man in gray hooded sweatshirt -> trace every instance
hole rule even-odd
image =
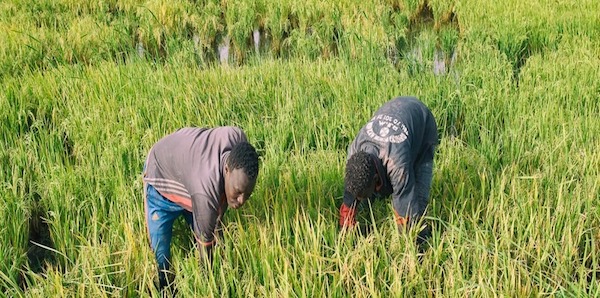
[[[253,146],[247,142],[246,134],[238,127],[218,127],[216,128],[184,128],[162,138],[151,149],[145,164],[144,176],[145,206],[145,215],[150,244],[156,259],[159,271],[159,284],[161,289],[172,282],[174,275],[169,273],[170,261],[170,251],[173,223],[179,216],[183,216],[192,228],[202,259],[212,260],[212,249],[220,236],[220,227],[223,216],[228,207],[236,209],[240,207],[247,201],[254,189],[258,173],[258,155]]]

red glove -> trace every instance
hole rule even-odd
[[[400,216],[398,212],[394,209],[395,218],[399,231],[406,228],[409,222],[409,218],[407,217]]]
[[[349,207],[342,203],[340,209],[340,215],[339,224],[341,228],[353,227],[357,224],[355,219],[356,213],[356,208],[354,207]]]

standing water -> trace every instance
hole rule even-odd
[[[440,49],[436,49],[434,54],[433,67],[433,73],[436,75],[442,75],[446,74],[446,64],[445,53]]]
[[[230,40],[228,36],[225,36],[222,41],[218,46],[219,58],[220,63],[225,65],[228,64],[229,53],[230,45]]]
[[[257,29],[256,28],[253,32],[253,39],[255,51],[256,55],[259,55],[260,47],[260,31]]]
[[[143,57],[144,55],[145,50],[142,43],[140,42],[138,42],[136,46],[136,48],[137,52],[140,57]]]
[[[434,54],[433,67],[433,73],[436,75],[444,75],[449,73],[456,62],[457,56],[456,50],[452,50],[451,53],[447,53],[437,47]]]

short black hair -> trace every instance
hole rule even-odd
[[[345,187],[348,192],[354,196],[364,193],[371,185],[376,171],[375,165],[372,161],[370,154],[363,151],[359,151],[351,156],[347,161],[345,175]]]
[[[250,143],[246,142],[242,142],[234,145],[231,150],[229,156],[227,160],[227,164],[230,170],[238,169],[242,169],[245,174],[251,179],[255,180],[258,174],[259,165],[258,154],[255,149]]]

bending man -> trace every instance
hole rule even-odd
[[[258,155],[252,145],[248,143],[243,131],[236,127],[218,127],[216,128],[184,128],[164,137],[153,146],[146,161],[144,174],[145,206],[145,215],[151,247],[155,255],[159,271],[159,283],[161,290],[171,282],[174,276],[169,274],[170,260],[170,249],[173,224],[176,218],[182,215],[192,228],[202,259],[212,260],[212,249],[221,235],[220,230],[221,221],[228,206],[235,209],[239,208],[247,201],[254,189],[258,172]]]
[[[361,128],[357,136],[348,148],[348,157],[345,174],[345,188],[343,202],[340,208],[340,215],[339,224],[343,228],[357,225],[355,220],[357,203],[366,199],[391,196],[396,222],[401,232],[418,221],[423,214],[427,205],[432,179],[432,172],[435,148],[438,143],[437,127],[434,117],[428,108],[415,97],[398,97],[386,103],[378,109],[369,122]]]

